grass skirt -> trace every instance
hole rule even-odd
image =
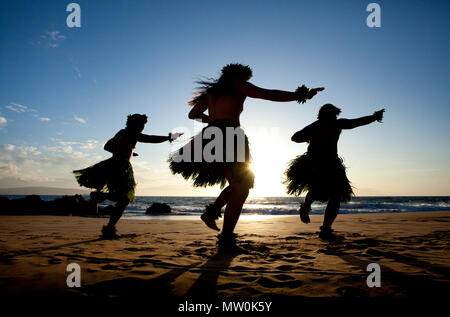
[[[97,191],[108,192],[108,200],[117,201],[124,198],[128,198],[130,202],[133,202],[135,198],[135,188],[136,184],[132,167],[129,161],[121,160],[112,157],[112,158],[105,160],[84,169],[73,171],[80,186],[96,189]]]
[[[217,120],[211,123],[198,134],[191,139],[187,144],[172,154],[168,160],[170,169],[173,174],[180,174],[187,180],[192,178],[194,187],[200,187],[213,186],[219,184],[222,188],[226,185],[225,170],[230,168],[234,180],[251,188],[254,186],[254,175],[250,168],[251,158],[248,139],[242,130],[233,122],[229,120]],[[205,137],[205,131],[211,127],[216,127],[222,132],[223,138],[223,142],[218,144],[219,150],[216,146],[211,153],[217,153],[214,151],[221,151],[220,159],[211,161],[205,158],[203,151],[211,140],[209,137]],[[227,159],[227,138],[226,127],[239,128],[245,139],[244,147],[245,151],[245,157],[237,158],[237,136],[232,140],[228,137],[228,141],[233,141],[234,145],[229,151],[233,150],[234,157]],[[194,154],[196,147],[195,142],[201,142],[199,149],[202,149],[200,153]]]
[[[320,159],[314,159],[310,154],[306,153],[298,156],[290,162],[285,173],[286,178],[285,183],[287,187],[287,194],[299,196],[302,192],[310,192],[314,199],[319,201],[326,202],[332,197],[338,196],[343,203],[349,201],[354,194],[351,184],[346,175],[346,169],[341,158],[337,156],[334,158],[326,160]]]

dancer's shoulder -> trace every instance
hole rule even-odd
[[[240,94],[250,97],[257,98],[261,98],[261,96],[265,94],[266,90],[255,85],[247,81],[241,80],[237,80],[232,82],[232,86],[234,91]]]

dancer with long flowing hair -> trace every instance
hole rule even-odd
[[[309,89],[303,85],[293,92],[260,88],[247,81],[253,76],[250,67],[239,64],[229,64],[222,68],[221,75],[217,80],[207,80],[199,82],[201,86],[197,95],[188,104],[193,107],[189,114],[190,119],[198,120],[209,125],[188,143],[172,155],[169,160],[172,174],[180,174],[186,179],[192,178],[194,186],[212,186],[218,184],[224,188],[214,203],[206,207],[206,211],[201,216],[202,221],[209,227],[215,230],[220,231],[215,222],[221,215],[221,209],[226,205],[222,230],[218,237],[219,248],[225,250],[239,250],[236,244],[234,230],[239,218],[244,203],[254,183],[254,175],[250,168],[251,157],[249,149],[249,142],[246,135],[240,127],[240,116],[244,108],[244,101],[249,97],[281,102],[297,101],[302,104],[324,88]],[[211,141],[215,146],[212,150]]]

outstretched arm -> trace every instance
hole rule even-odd
[[[138,137],[138,142],[147,143],[162,143],[166,141],[170,141],[171,142],[184,134],[182,133],[175,133],[173,134],[171,133],[170,132],[168,136],[166,136],[148,135],[140,133]]]
[[[384,109],[381,110],[376,112],[372,115],[358,118],[354,119],[339,119],[338,122],[340,128],[343,129],[352,129],[360,126],[367,125],[378,120],[380,123],[383,117]]]
[[[241,93],[249,97],[268,100],[272,101],[285,102],[294,101],[299,100],[301,96],[300,97],[298,93],[279,90],[265,89],[254,85],[248,82],[243,81],[239,81],[234,83],[234,88]],[[321,91],[325,88],[315,88],[311,89],[306,99],[311,99],[319,91]]]

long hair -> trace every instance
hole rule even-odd
[[[197,87],[198,91],[193,99],[189,103],[190,107],[196,105],[206,94],[210,94],[218,96],[223,95],[231,91],[232,91],[232,82],[237,78],[242,78],[247,81],[252,77],[252,70],[248,65],[244,65],[236,63],[234,64],[229,64],[223,67],[221,71],[221,76],[217,79],[212,78],[208,78],[204,80],[200,80],[196,82],[199,86]]]

